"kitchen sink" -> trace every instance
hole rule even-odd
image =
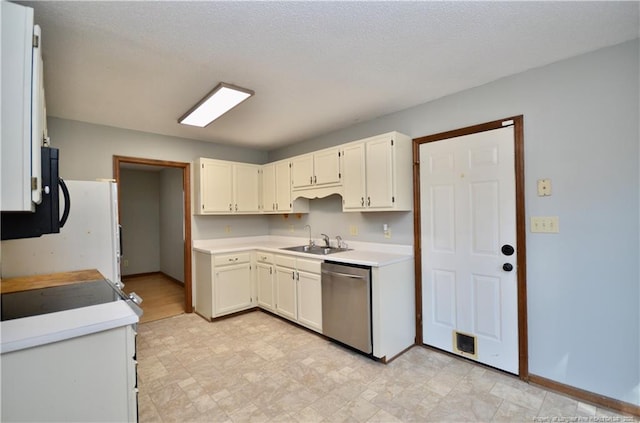
[[[312,245],[314,246],[306,245],[301,245],[303,246],[298,246],[282,248],[280,249],[291,251],[302,252],[312,254],[325,255],[352,250],[348,248],[330,247],[320,246]]]

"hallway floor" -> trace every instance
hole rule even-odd
[[[195,314],[185,314],[139,325],[138,346],[139,422],[465,422],[600,421],[615,422],[639,422],[634,419],[527,384],[512,376],[425,348],[415,347],[387,365],[376,362],[263,312],[257,311],[210,323]]]
[[[141,323],[149,322],[177,315],[184,313],[185,308],[184,287],[163,274],[159,273],[148,274],[137,276],[123,276],[123,282],[125,285],[124,292],[128,294],[135,291],[143,300],[141,306],[143,310],[143,315],[141,318]]]

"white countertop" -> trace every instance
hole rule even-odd
[[[252,250],[258,250],[291,255],[322,260],[327,260],[351,264],[356,264],[376,267],[380,267],[399,262],[413,259],[413,246],[409,245],[369,243],[348,241],[348,248],[353,250],[325,255],[312,254],[281,249],[283,248],[308,244],[308,239],[294,237],[272,236],[257,236],[255,237],[243,237],[201,240],[193,240],[193,250],[207,254],[221,254]]]
[[[4,321],[0,323],[0,350],[2,354],[77,337],[136,323],[140,320],[133,310],[123,301],[115,301],[107,303],[40,315]]]

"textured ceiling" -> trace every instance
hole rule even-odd
[[[180,2],[152,1],[118,2],[18,2],[35,8],[36,22],[42,26],[48,115],[148,132],[269,150],[349,126],[542,65],[638,37],[639,33],[639,2]],[[176,120],[221,81],[253,89],[256,95],[206,128],[193,128],[179,125]]]

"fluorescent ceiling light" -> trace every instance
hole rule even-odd
[[[205,127],[222,115],[254,94],[253,91],[221,82],[205,97],[189,111],[178,120],[179,123],[192,126]]]

